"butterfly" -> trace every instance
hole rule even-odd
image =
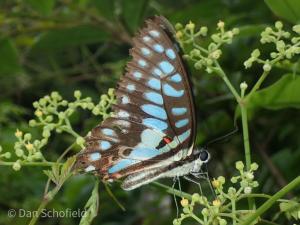
[[[194,100],[191,87],[191,82],[185,65],[183,61],[180,47],[174,37],[175,31],[171,24],[163,16],[156,16],[147,20],[144,27],[133,39],[133,48],[129,51],[133,59],[126,65],[126,73],[121,78],[116,89],[117,102],[113,106],[113,116],[106,119],[99,125],[93,129],[86,139],[85,149],[78,154],[75,167],[88,172],[92,172],[104,181],[113,181],[117,179],[122,179],[122,189],[131,190],[161,178],[168,177],[178,177],[200,172],[201,166],[208,162],[210,156],[207,151],[194,149],[196,130],[196,122]]]

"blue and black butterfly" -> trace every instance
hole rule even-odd
[[[157,16],[146,21],[146,25],[133,40],[134,46],[129,53],[133,58],[127,65],[126,72],[119,82],[116,90],[117,102],[113,107],[114,115],[106,119],[98,126],[92,130],[90,135],[86,139],[86,147],[77,157],[76,167],[82,169],[86,172],[93,172],[105,181],[113,181],[117,179],[123,179],[122,188],[126,190],[130,190],[164,177],[177,177],[199,172],[202,165],[208,161],[209,155],[206,151],[194,149],[194,145],[196,130],[196,123],[194,101],[188,73],[184,64],[178,43],[174,39],[174,30],[170,23],[162,16]]]

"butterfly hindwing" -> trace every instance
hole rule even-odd
[[[178,45],[175,41],[170,26],[163,17],[155,17],[147,21],[147,25],[133,40],[134,46],[130,52],[133,59],[127,64],[126,73],[121,79],[116,90],[117,102],[113,107],[114,116],[103,121],[101,125],[93,129],[91,134],[87,139],[86,149],[78,157],[77,164],[87,171],[94,171],[105,179],[113,179],[140,172],[146,169],[165,167],[174,160],[181,160],[191,153],[192,146],[194,142],[195,130],[195,113],[189,78],[182,60]]]

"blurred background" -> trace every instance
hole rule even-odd
[[[131,38],[147,18],[154,15],[164,15],[173,24],[193,21],[196,25],[206,26],[213,32],[218,21],[223,20],[228,28],[239,27],[242,31],[232,44],[225,47],[221,63],[229,78],[237,88],[242,81],[246,81],[251,87],[261,73],[261,67],[255,66],[248,70],[244,70],[243,62],[249,57],[252,50],[259,46],[260,32],[280,18],[290,28],[300,17],[288,13],[286,17],[279,14],[269,1],[237,0],[183,0],[179,1],[165,0],[46,0],[0,0],[0,142],[4,149],[14,154],[13,145],[15,141],[14,132],[18,128],[38,135],[39,130],[28,128],[27,121],[33,117],[32,103],[52,91],[58,91],[65,99],[72,99],[74,90],[81,90],[84,96],[91,96],[95,101],[110,88],[115,86],[119,78],[123,74],[125,64],[130,58],[127,52],[131,46]],[[260,184],[258,190],[266,193],[273,194],[299,174],[300,147],[299,129],[300,125],[299,110],[292,108],[280,110],[272,110],[261,107],[250,115],[250,139],[254,161],[261,165],[256,177]],[[172,195],[166,194],[165,190],[149,185],[130,192],[122,191],[117,183],[112,186],[113,192],[126,209],[124,213],[100,185],[100,202],[99,215],[92,224],[110,225],[171,224],[176,212]],[[196,71],[190,66],[196,100],[198,125],[197,147],[205,146],[208,142],[233,130],[236,104],[223,82],[218,78],[203,72]],[[15,172],[9,167],[0,167],[0,224],[27,224],[28,218],[7,218],[7,210],[11,208],[20,209],[35,210],[40,203],[47,178],[39,167],[30,168],[25,166],[20,172]],[[241,130],[225,140],[213,144],[208,147],[212,157],[207,169],[211,177],[222,175],[228,178],[235,174],[234,161],[245,159]],[[89,175],[80,175],[69,180],[48,207],[50,209],[82,209],[89,197],[94,184],[94,177]],[[48,161],[54,161],[74,140],[63,134],[54,136],[50,144],[44,151]],[[84,136],[90,129],[99,123],[101,119],[85,112],[81,112],[72,117],[72,122],[77,132]],[[79,224],[79,218],[42,218],[39,222],[48,225]],[[291,67],[275,68],[265,85],[271,84],[284,74],[292,71]],[[184,191],[192,193],[197,191],[197,187],[190,183],[182,181]],[[161,181],[168,185],[173,184],[171,180]],[[269,212],[270,218],[278,210]],[[211,198],[211,192],[207,189],[206,194]],[[295,191],[291,196],[296,196],[300,193]],[[208,185],[203,181],[204,189]]]

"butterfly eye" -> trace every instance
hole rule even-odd
[[[206,163],[206,161],[207,163],[210,157],[209,153],[205,150],[203,150],[202,152],[201,150],[199,157],[201,161]]]

